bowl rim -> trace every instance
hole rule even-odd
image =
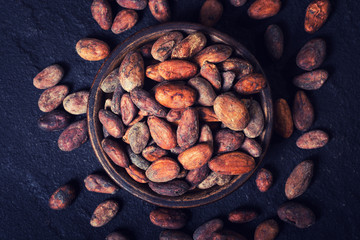
[[[254,173],[261,164],[268,149],[272,135],[273,125],[273,106],[269,82],[261,66],[257,60],[247,48],[230,36],[215,29],[194,23],[182,22],[170,22],[145,28],[132,35],[116,46],[116,47],[106,59],[96,74],[91,87],[90,92],[87,110],[87,118],[89,137],[94,152],[98,160],[106,172],[111,178],[115,182],[131,194],[143,200],[161,207],[182,208],[187,208],[200,206],[215,202],[227,196],[236,190],[246,182]],[[95,128],[97,112],[95,114],[95,105],[101,81],[105,76],[107,70],[120,53],[129,46],[139,43],[140,39],[144,38],[150,34],[161,32],[176,31],[200,31],[207,35],[211,34],[212,38],[217,38],[221,40],[225,39],[226,43],[234,49],[239,50],[241,55],[246,55],[245,59],[256,65],[257,72],[263,73],[267,81],[266,87],[260,92],[261,104],[264,112],[265,122],[264,130],[261,137],[261,142],[263,150],[261,156],[257,158],[256,164],[255,168],[244,177],[237,177],[238,179],[227,186],[219,187],[216,192],[206,197],[194,200],[177,201],[175,197],[164,196],[157,194],[151,195],[122,178],[118,172],[110,165],[103,152]],[[264,104],[268,107],[265,109]]]

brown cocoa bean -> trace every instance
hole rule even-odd
[[[255,230],[254,236],[254,240],[271,240],[275,239],[279,232],[279,227],[276,221],[272,219],[269,219],[259,224]]]
[[[199,143],[206,143],[213,147],[213,143],[214,141],[211,129],[210,128],[208,125],[203,125],[200,130]]]
[[[166,107],[175,109],[186,108],[193,105],[197,99],[197,91],[192,88],[184,84],[177,82],[164,82],[155,86],[155,99],[162,105]]]
[[[293,106],[293,118],[294,124],[297,129],[301,131],[305,131],[309,129],[312,125],[314,121],[314,109],[310,101],[306,95],[304,91],[298,91],[295,96]]]
[[[262,153],[262,148],[261,146],[256,140],[245,137],[244,141],[240,149],[250,154],[251,156],[256,157],[260,157],[260,156]]]
[[[154,116],[149,116],[151,117],[148,117],[147,121],[151,136],[157,145],[162,148],[166,150],[169,150],[177,146],[176,138],[176,135],[174,131],[169,124],[165,121],[161,119]]]
[[[267,27],[265,34],[265,44],[269,53],[272,57],[276,59],[280,59],[281,58],[283,54],[284,44],[284,38],[283,33],[281,29],[278,25],[272,24]]]
[[[208,165],[211,170],[220,174],[227,175],[239,175],[247,173],[251,171],[255,168],[255,162],[254,158],[244,153],[240,152],[229,152],[231,153],[227,153],[220,155],[219,155],[213,158],[209,161]]]
[[[104,138],[101,143],[102,147],[105,152],[113,162],[117,165],[121,167],[126,168],[129,166],[129,159],[122,147],[117,142],[107,138]]]
[[[242,101],[241,101],[234,95],[229,93],[225,93],[220,95],[215,99],[213,108],[216,115],[221,122],[227,127],[232,130],[237,131],[243,130],[248,124],[250,120],[250,116],[248,111],[246,107]]]
[[[176,161],[169,157],[162,157],[152,163],[145,173],[147,177],[150,181],[159,183],[164,182],[168,182],[176,178],[180,172],[180,168]]]
[[[200,77],[196,77],[189,80],[188,83],[190,86],[197,90],[198,94],[198,96],[197,103],[204,106],[212,106],[214,101],[216,97],[215,91],[213,89],[210,83],[206,80]]]
[[[162,228],[171,229],[179,229],[183,228],[186,224],[187,218],[187,216],[184,211],[178,209],[160,208],[159,208],[152,211],[151,210],[150,216],[150,220],[153,224]]]
[[[274,128],[275,132],[284,138],[288,138],[292,135],[293,131],[293,121],[291,111],[289,106],[286,100],[281,98],[282,99],[278,99],[275,103],[274,112]]]
[[[236,132],[229,129],[221,129],[216,133],[214,141],[215,145],[215,152],[218,153],[232,152],[240,148],[244,140],[244,134],[240,132]]]
[[[119,72],[119,68],[115,68],[111,73],[104,78],[104,80],[102,80],[100,87],[102,91],[106,93],[110,93],[114,92],[117,87],[120,86]]]
[[[57,131],[62,129],[66,127],[70,124],[71,117],[68,113],[61,110],[54,110],[54,111],[47,113],[39,118],[38,121],[38,127],[43,130],[46,131]]]
[[[136,11],[129,9],[124,9],[119,12],[118,13],[115,18],[112,25],[111,30],[114,34],[119,34],[129,30],[135,26],[138,20],[138,15]]]
[[[156,19],[160,22],[168,22],[170,19],[170,15],[171,15],[170,11],[170,7],[167,0],[149,0],[149,4],[148,2],[149,8],[150,10],[155,19]]]
[[[139,50],[139,51],[144,58],[152,58],[151,51],[153,44],[153,42],[149,43],[148,43],[142,46]]]
[[[199,120],[198,115],[196,109],[189,107],[184,110],[180,120],[179,123],[176,134],[177,134],[177,142],[180,147],[186,149],[194,145],[197,141],[199,137]]]
[[[207,107],[196,107],[197,112],[198,110],[199,118],[200,120],[206,122],[218,122],[220,121],[214,111],[213,108]]]
[[[178,124],[181,118],[182,114],[185,109],[171,109],[168,113],[166,117],[167,121],[170,122],[177,124]]]
[[[209,81],[213,87],[217,90],[220,90],[221,86],[221,78],[220,73],[215,64],[214,64],[206,62],[201,66],[200,73],[200,75]]]
[[[319,70],[315,70],[311,72],[304,73],[300,75],[295,77],[293,80],[293,84],[296,86],[305,90],[316,90],[320,88],[325,82],[328,78],[328,73],[326,70],[320,69]]]
[[[110,52],[110,47],[104,42],[100,40],[92,38],[86,38],[79,40],[76,45],[76,51],[81,58],[88,61],[97,61],[105,59],[109,54]]]
[[[116,1],[120,6],[124,8],[137,10],[141,10],[145,9],[147,5],[147,1],[145,0],[116,0]]]
[[[326,145],[329,140],[329,138],[328,134],[321,130],[314,130],[309,132],[308,132],[299,137],[296,143],[297,146],[302,149],[313,149],[320,148]]]
[[[293,202],[286,202],[279,207],[277,211],[279,218],[283,221],[293,225],[299,228],[307,228],[314,224],[315,222],[315,215],[312,210],[305,206],[299,203]]]
[[[322,64],[325,59],[326,55],[326,43],[323,39],[317,38],[309,41],[302,47],[297,55],[296,59],[296,63],[298,67],[302,69],[307,71],[311,71],[317,68]]]
[[[50,112],[56,109],[62,103],[64,98],[65,98],[69,91],[68,87],[64,85],[59,85],[47,89],[43,92],[39,98],[38,102],[38,106],[41,111],[44,112]]]
[[[160,75],[159,70],[159,64],[154,64],[156,65],[151,65],[147,66],[146,71],[146,77],[147,77],[155,81],[160,82],[164,81],[164,78]]]
[[[200,143],[186,150],[179,155],[178,158],[179,161],[186,170],[191,170],[199,168],[206,164],[210,159],[212,155],[213,151],[212,147],[206,143]]]
[[[219,175],[215,172],[211,172],[211,173],[207,175],[205,179],[198,184],[197,187],[200,189],[208,189],[216,185],[217,184],[216,182]]]
[[[177,80],[188,79],[192,77],[196,74],[198,70],[196,65],[190,62],[183,60],[168,60],[159,64],[158,70],[160,75],[166,80]]]
[[[271,187],[273,182],[273,178],[272,174],[269,170],[262,168],[258,171],[258,172],[256,176],[256,180],[255,180],[257,188],[258,188],[260,192],[265,192]]]
[[[194,56],[194,61],[200,66],[204,66],[202,65],[206,62],[213,63],[219,63],[224,61],[229,58],[232,52],[232,48],[229,46],[222,44],[214,44],[200,51],[199,53]]]
[[[235,73],[236,77],[239,78],[243,76],[247,75],[253,72],[254,70],[252,65],[247,61],[243,59],[237,58],[230,58],[218,64],[220,70],[224,72],[229,71]]]
[[[169,182],[163,183],[157,183],[149,182],[149,187],[155,192],[160,195],[169,196],[180,196],[187,192],[189,190],[189,186],[185,181],[176,179]]]
[[[58,146],[60,150],[65,151],[71,151],[79,147],[87,141],[88,137],[88,132],[86,119],[84,119],[73,123],[66,128],[61,134],[58,139]]]
[[[151,163],[143,158],[142,159],[141,155],[136,154],[130,149],[132,148],[128,146],[126,147],[131,163],[140,169],[145,171],[150,167]]]
[[[126,93],[122,95],[120,102],[120,111],[122,120],[125,125],[129,125],[135,117],[138,111],[137,107],[135,105],[132,101],[130,95],[131,94]]]
[[[254,94],[259,92],[265,88],[266,86],[266,81],[265,76],[259,73],[251,73],[240,78],[238,82],[234,85],[234,90],[239,93],[248,95],[249,94]]]
[[[115,232],[111,232],[113,233],[108,234],[105,239],[106,240],[130,240],[122,234],[123,233]]]
[[[112,14],[111,7],[107,0],[93,0],[91,7],[91,12],[94,19],[103,30],[109,30],[112,24]]]
[[[218,175],[215,181],[217,182],[215,183],[219,186],[223,186],[227,184],[231,181],[232,177],[231,175],[224,175],[216,173]]]
[[[176,178],[182,179],[180,178],[185,178],[187,174],[189,171],[185,169],[181,169],[181,170],[177,176]]]
[[[212,27],[213,26],[219,21],[222,15],[223,11],[223,7],[222,3],[216,0],[206,0],[203,4],[200,11],[200,17],[199,19],[200,23],[206,26]]]
[[[251,18],[259,20],[274,16],[275,15],[280,11],[281,5],[281,1],[279,0],[257,0],[251,4],[248,10],[248,14]]]
[[[234,72],[230,71],[225,71],[227,72],[222,72],[221,75],[223,82],[222,88],[222,92],[226,92],[230,90],[232,87],[236,76]]]
[[[159,240],[192,240],[192,237],[185,233],[180,231],[174,230],[165,230],[160,233]]]
[[[305,31],[309,33],[314,33],[315,32],[323,26],[327,19],[330,13],[331,9],[331,4],[329,0],[313,0],[308,6],[306,10],[304,25],[304,27]]]
[[[172,52],[171,58],[184,59],[190,58],[192,57],[199,52],[205,47],[207,40],[204,34],[200,32],[196,32],[190,34],[184,39],[175,46]]]
[[[151,52],[152,57],[157,60],[162,62],[169,58],[175,45],[180,42],[183,38],[183,37],[182,33],[175,31],[167,33],[156,40],[152,47]]]
[[[250,120],[248,124],[244,130],[243,130],[245,135],[249,138],[255,138],[259,136],[263,132],[265,121],[263,112],[261,107],[259,103],[255,100],[251,100],[248,109],[250,116]]]
[[[68,95],[63,101],[63,106],[65,110],[71,114],[76,115],[78,115],[85,114],[87,110],[87,106],[89,97],[89,92],[87,91],[78,91],[80,92],[73,93]]]
[[[214,232],[211,237],[212,240],[246,240],[246,238],[240,234],[236,232],[229,230],[223,230],[219,232]]]
[[[88,191],[100,193],[111,194],[115,194],[119,189],[119,187],[114,184],[109,177],[102,176],[97,174],[90,174],[92,175],[88,175],[84,180],[85,186]]]
[[[49,66],[44,69],[35,76],[33,80],[33,84],[36,88],[41,89],[46,89],[54,86],[60,82],[63,77],[64,73],[64,72],[63,68],[59,65],[58,64],[54,64],[54,65]]]
[[[152,145],[145,148],[142,152],[142,156],[149,161],[153,162],[162,157],[166,155],[167,153],[167,151],[161,148]]]
[[[67,184],[58,188],[51,196],[49,200],[49,207],[54,210],[61,210],[67,208],[73,201],[76,197],[77,194],[75,188],[71,184]]]
[[[132,150],[135,154],[140,154],[144,148],[145,148],[150,137],[150,134],[149,129],[145,123],[143,122],[138,122],[132,126],[129,132],[128,138],[129,140],[130,146]]]
[[[118,115],[122,114],[121,113],[121,100],[122,96],[124,93],[124,91],[120,85],[115,89],[115,90],[112,97],[111,102],[111,107],[110,107],[112,112]]]
[[[303,194],[307,189],[311,181],[313,174],[314,163],[310,160],[305,160],[299,164],[295,167],[286,181],[285,188],[285,193],[286,197],[290,200],[295,198]]]
[[[256,218],[258,217],[258,213],[256,211],[250,210],[246,210],[238,209],[240,210],[235,210],[229,213],[228,218],[229,221],[233,223],[246,223],[252,221]]]
[[[142,87],[144,84],[144,62],[142,57],[140,53],[138,52],[130,51],[124,58],[119,68],[119,73],[120,83],[122,87],[125,91],[129,92],[136,88],[137,87]]]
[[[124,135],[125,131],[124,125],[119,117],[113,113],[107,110],[101,109],[100,109],[98,114],[99,120],[103,125],[109,134],[115,138],[120,138]]]
[[[159,117],[166,117],[167,112],[166,112],[165,108],[158,103],[148,92],[140,88],[136,88],[130,92],[130,96],[133,103],[141,110],[147,112],[151,115],[152,115]]]
[[[125,168],[126,171],[131,178],[137,182],[142,183],[148,183],[149,181],[146,176],[144,170],[141,169],[134,165],[131,165],[127,168]]]
[[[190,190],[192,190],[196,188],[201,182],[205,180],[205,179],[209,174],[210,170],[206,164],[201,167],[196,169],[190,170],[187,174],[185,179],[190,185]]]
[[[119,204],[116,202],[112,200],[108,200],[99,204],[95,210],[94,211],[90,221],[91,226],[95,227],[99,227],[103,226],[113,219],[117,213],[119,209]]]
[[[212,233],[219,231],[223,228],[223,221],[220,219],[213,219],[203,224],[194,231],[193,238],[195,240],[201,240],[210,239]]]

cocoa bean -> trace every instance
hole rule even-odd
[[[142,152],[142,156],[149,161],[153,162],[154,161],[166,155],[167,153],[167,151],[163,149],[156,146],[151,145],[151,146],[146,147]]]
[[[79,40],[76,45],[76,51],[81,58],[88,61],[97,61],[105,59],[110,53],[110,47],[104,42],[100,40],[92,38],[85,38],[80,40]]]
[[[268,170],[264,168],[261,168],[258,172],[256,176],[256,185],[260,192],[265,192],[271,187],[273,182],[273,178],[272,173]]]
[[[154,116],[149,116],[151,117],[148,117],[147,121],[151,136],[157,145],[162,148],[166,150],[169,150],[175,147],[176,147],[177,142],[176,141],[176,135],[174,131],[169,124],[165,121],[161,119]]]
[[[243,142],[244,138],[244,134],[240,132],[236,132],[229,129],[221,129],[216,133],[215,138],[215,149],[216,153],[220,153],[231,152],[236,150],[240,148]]]
[[[231,153],[227,153],[220,155],[219,155],[213,158],[209,161],[208,165],[211,170],[220,174],[227,175],[239,175],[247,173],[251,171],[255,168],[255,162],[254,158],[244,153],[240,152],[229,152]]]
[[[50,112],[54,110],[59,106],[60,106],[69,91],[68,87],[64,85],[59,85],[47,89],[43,92],[39,98],[38,102],[38,106],[41,111],[44,112]]]
[[[84,114],[87,112],[87,107],[89,96],[89,92],[87,91],[78,91],[80,92],[73,93],[68,95],[63,101],[63,106],[65,110],[71,114],[75,115],[79,115]]]
[[[208,80],[211,84],[216,90],[220,90],[221,88],[221,78],[220,73],[215,64],[214,64],[206,62],[201,66],[200,72],[201,76]],[[208,1],[210,0],[206,0]]]
[[[244,130],[243,130],[245,135],[249,138],[255,138],[259,136],[263,131],[265,122],[264,115],[262,109],[262,108],[259,103],[255,100],[251,100],[250,105],[248,109],[250,117],[250,120],[248,124]]]
[[[188,149],[181,153],[178,157],[179,162],[181,163],[184,168],[184,169],[191,170],[202,167],[204,165],[209,161],[212,155],[213,151],[212,147],[206,143],[200,143]]]
[[[61,210],[67,208],[73,201],[76,197],[77,194],[75,188],[71,184],[67,184],[58,188],[51,196],[49,200],[49,207],[54,210]]]
[[[99,227],[103,226],[113,219],[117,213],[119,209],[119,207],[118,203],[112,200],[108,200],[99,204],[95,210],[94,211],[90,221],[91,226],[95,227]]]
[[[199,137],[199,120],[198,115],[196,109],[192,108],[189,107],[184,110],[180,119],[176,134],[177,134],[177,142],[180,147],[186,149],[194,145],[197,141]]]
[[[196,169],[190,170],[187,174],[185,179],[190,185],[190,190],[195,189],[201,182],[205,180],[205,179],[209,174],[210,170],[206,164],[201,167]]]
[[[237,58],[230,58],[218,64],[219,69],[224,72],[229,71],[235,73],[236,77],[239,78],[243,76],[247,75],[253,72],[254,70],[253,66],[247,61],[243,59]]]
[[[101,109],[100,108],[98,115],[100,121],[103,125],[109,134],[115,138],[120,138],[124,135],[125,131],[124,125],[119,117],[113,113],[107,110]]]
[[[303,194],[307,189],[311,181],[313,174],[314,163],[310,160],[305,160],[299,164],[295,167],[286,181],[285,188],[285,193],[286,197],[290,200],[295,198]]]
[[[254,94],[259,92],[265,88],[266,86],[266,81],[265,76],[259,73],[251,73],[240,78],[238,82],[234,85],[234,90],[239,93],[248,95],[249,94]]]
[[[151,163],[143,158],[139,155],[134,153],[131,149],[131,147],[127,146],[126,149],[128,153],[131,163],[140,169],[145,171],[150,167]]]
[[[153,162],[150,166],[146,171],[146,175],[149,180],[157,183],[168,182],[176,178],[180,172],[180,168],[176,161],[171,158],[167,157],[163,157]]]
[[[156,19],[160,22],[168,22],[170,19],[170,7],[167,0],[149,0],[149,4],[148,2],[149,8],[150,10],[155,19]]]
[[[204,66],[202,65],[206,62],[213,63],[219,63],[224,61],[229,58],[232,52],[232,48],[229,46],[222,44],[214,44],[200,51],[199,53],[194,56],[194,61],[200,66]]]
[[[165,108],[158,103],[156,101],[148,92],[140,88],[136,88],[130,92],[130,96],[133,103],[141,110],[147,112],[151,115],[153,115],[159,117],[166,117],[166,112]]]
[[[196,74],[198,70],[196,65],[190,62],[183,60],[168,60],[159,64],[158,70],[161,77],[162,77],[166,80],[177,80],[188,79],[192,77]]]
[[[281,58],[283,54],[284,44],[284,38],[283,33],[281,29],[278,25],[272,24],[267,27],[265,34],[265,44],[269,53],[272,57],[276,59],[280,59]]]
[[[291,111],[289,106],[286,100],[281,98],[282,99],[278,99],[275,103],[274,112],[274,128],[275,132],[284,138],[288,138],[292,135],[293,131],[293,121]]]
[[[244,141],[240,149],[250,154],[251,156],[256,157],[260,157],[260,156],[262,153],[262,148],[261,146],[256,140],[245,137]]]
[[[47,113],[39,118],[38,121],[38,127],[43,130],[46,131],[57,131],[62,129],[66,127],[70,124],[71,116],[67,113],[61,110],[54,110],[54,111]]]
[[[197,97],[197,95],[196,91],[192,88],[188,86],[178,82],[165,82],[155,86],[155,99],[162,105],[166,107],[171,108],[177,109],[186,108],[193,105],[196,101]]]
[[[145,123],[143,122],[138,122],[131,127],[128,137],[130,146],[132,150],[135,154],[140,154],[144,148],[145,148],[150,137],[150,134],[149,129]]]
[[[103,30],[109,30],[111,26],[112,22],[112,14],[111,7],[107,0],[93,0],[91,7],[91,12],[94,19]]]
[[[304,27],[305,31],[309,33],[314,33],[315,32],[323,26],[327,19],[330,13],[331,9],[331,4],[329,0],[313,0],[308,6],[306,10],[304,25]]]
[[[254,236],[254,240],[271,240],[275,239],[279,232],[279,227],[276,221],[272,219],[269,219],[259,224],[255,230]]]
[[[307,228],[311,226],[315,223],[315,215],[312,210],[305,206],[299,203],[293,202],[287,202],[283,204],[278,208],[277,213],[279,217],[282,221],[286,222],[299,228]]]
[[[309,129],[313,123],[314,121],[314,109],[310,101],[306,95],[304,91],[298,91],[295,96],[293,106],[293,118],[294,124],[297,129],[301,131],[305,131]]]
[[[251,18],[259,20],[274,16],[275,15],[280,11],[281,5],[281,1],[279,0],[257,0],[251,4],[248,10],[248,14]]]
[[[205,47],[207,41],[205,36],[203,33],[199,32],[195,32],[190,34],[184,39],[175,46],[172,52],[171,58],[184,59],[190,58],[192,57],[199,52]]]
[[[138,20],[138,15],[136,11],[129,9],[124,9],[119,12],[118,13],[115,18],[112,25],[111,30],[114,34],[119,34],[129,30],[135,26]]]
[[[187,216],[184,211],[178,209],[160,208],[159,208],[152,211],[151,210],[150,216],[150,220],[153,224],[162,228],[171,229],[179,229],[183,228],[186,224],[187,218]]]
[[[305,90],[316,90],[320,88],[325,82],[328,78],[328,72],[325,70],[321,69],[319,70],[315,70],[311,72],[304,73],[298,76],[293,79],[293,84],[296,86]]]
[[[128,157],[123,149],[117,142],[107,138],[104,138],[101,143],[102,147],[105,152],[114,163],[119,166],[125,168],[129,166],[129,161]]]
[[[131,94],[126,93],[122,95],[120,102],[120,111],[123,123],[126,125],[129,125],[135,117],[138,111],[137,107],[135,105],[132,101],[130,95]]]
[[[188,83],[190,86],[197,90],[198,94],[198,96],[197,103],[204,106],[212,106],[216,97],[215,91],[213,89],[210,83],[206,80],[200,77],[196,77],[189,80]]]
[[[258,213],[256,211],[250,210],[244,210],[238,209],[240,210],[235,210],[229,213],[228,218],[229,221],[233,223],[246,223],[252,221],[256,218],[258,217]]]
[[[59,65],[58,64],[54,64],[54,65],[49,66],[44,69],[35,76],[33,80],[33,84],[36,88],[41,89],[46,89],[54,86],[60,82],[63,77],[64,73],[64,72],[63,68]]]
[[[317,68],[322,64],[325,59],[326,53],[326,43],[323,39],[317,38],[309,41],[301,48],[296,58],[296,63],[298,67],[302,69],[307,71],[311,71]]]
[[[92,175],[88,175],[84,180],[85,186],[88,191],[100,193],[111,194],[115,194],[119,189],[111,180],[109,177],[102,176],[97,174],[90,174]]]
[[[144,62],[140,52],[130,51],[124,58],[119,68],[119,73],[120,83],[122,87],[125,91],[130,92],[137,87],[142,87],[144,84]]]
[[[220,1],[214,0],[206,0],[203,4],[200,11],[200,17],[199,19],[200,23],[206,26],[212,27],[213,26],[219,21],[222,15],[223,11],[223,6]]]
[[[66,128],[61,134],[58,139],[58,146],[60,150],[65,151],[71,151],[79,147],[87,141],[88,137],[88,132],[86,119],[84,119],[73,123]]]
[[[111,73],[104,78],[104,80],[102,80],[100,87],[102,91],[106,93],[110,93],[114,92],[117,87],[120,86],[119,72],[119,68],[115,68]]]
[[[185,181],[176,179],[169,182],[163,183],[157,183],[149,182],[149,187],[155,192],[160,195],[169,196],[180,196],[187,192],[189,190],[189,186]]]
[[[116,1],[120,6],[124,8],[138,10],[142,10],[146,8],[147,4],[147,0],[116,0]]]
[[[183,38],[183,37],[182,33],[176,31],[167,33],[156,40],[152,47],[151,52],[152,57],[157,60],[162,62],[169,58],[175,45],[180,42]]]
[[[223,221],[220,219],[213,219],[203,224],[194,231],[193,238],[195,240],[202,240],[209,239],[213,233],[222,229],[224,224],[223,225]]]

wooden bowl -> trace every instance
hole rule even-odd
[[[265,155],[271,139],[273,119],[273,109],[270,89],[269,85],[257,95],[264,111],[265,119],[265,127],[263,132],[259,138],[263,149],[261,156],[256,159],[256,166],[254,170],[241,176],[234,176],[231,182],[223,186],[215,186],[209,189],[203,190],[196,190],[190,191],[181,196],[175,197],[162,196],[157,194],[150,189],[147,184],[141,184],[135,181],[128,175],[124,169],[117,166],[107,157],[101,146],[101,142],[103,138],[102,126],[98,118],[98,111],[104,107],[105,95],[100,88],[101,81],[115,68],[120,65],[122,60],[128,51],[138,48],[146,43],[154,41],[167,32],[177,30],[188,34],[196,31],[200,31],[206,35],[209,43],[224,43],[232,47],[237,55],[242,57],[250,62],[254,67],[255,72],[264,73],[254,56],[241,44],[229,36],[214,29],[197,24],[190,23],[174,22],[147,28],[135,34],[116,47],[111,54],[103,64],[95,77],[90,93],[87,116],[90,140],[95,154],[105,170],[112,179],[124,189],[139,198],[156,205],[164,207],[181,208],[194,207],[207,204],[218,200],[228,195],[237,189],[247,181],[261,163]]]

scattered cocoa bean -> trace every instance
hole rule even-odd
[[[272,173],[268,170],[264,168],[261,168],[258,172],[256,176],[256,185],[260,192],[266,192],[272,185],[273,181],[273,177]]]
[[[138,10],[142,10],[146,8],[147,4],[147,0],[116,0],[116,1],[120,6],[124,8]]]
[[[111,194],[115,194],[119,189],[119,187],[113,183],[109,177],[102,176],[97,174],[90,174],[92,175],[88,175],[84,180],[85,186],[88,191],[100,193]]]
[[[206,26],[212,27],[213,26],[219,21],[222,15],[223,11],[223,5],[217,0],[206,0],[203,4],[200,11],[200,17],[199,19],[200,23]]]
[[[248,14],[251,18],[259,20],[274,16],[275,15],[280,11],[281,5],[281,1],[279,0],[257,0],[251,4],[248,10]]]
[[[111,26],[112,22],[112,14],[111,7],[107,0],[93,0],[91,7],[91,12],[94,19],[103,30],[109,30]]]
[[[94,211],[90,221],[91,226],[95,227],[99,227],[103,226],[113,219],[117,213],[119,209],[119,207],[118,203],[112,200],[108,200],[99,204],[95,210]]]
[[[302,47],[297,55],[296,59],[296,63],[298,67],[302,69],[307,71],[311,71],[317,68],[322,64],[325,59],[326,53],[326,43],[323,39],[317,38],[309,41]]]
[[[73,123],[66,128],[61,134],[58,139],[58,146],[60,150],[65,151],[71,151],[79,147],[87,141],[88,137],[88,132],[86,119],[84,119]]]
[[[283,221],[293,225],[299,228],[307,228],[311,226],[315,223],[315,215],[312,210],[305,206],[299,203],[293,202],[290,201],[283,204],[278,208],[277,213],[280,219]]]
[[[41,111],[44,112],[50,112],[54,110],[59,106],[60,106],[69,91],[68,87],[64,85],[58,85],[47,89],[43,92],[39,98],[38,102],[38,106]]]
[[[129,30],[135,26],[138,20],[138,16],[137,12],[131,9],[124,9],[119,12],[118,13],[115,18],[112,25],[111,30],[114,34],[119,34]]]
[[[104,42],[100,40],[92,38],[86,38],[79,40],[76,45],[76,51],[81,58],[88,61],[97,61],[105,59],[109,54],[110,52],[110,47]]]
[[[288,138],[292,135],[293,131],[293,121],[291,111],[289,106],[286,100],[281,98],[282,99],[278,99],[275,103],[274,112],[274,128],[275,132],[284,138]]]
[[[36,88],[41,89],[46,89],[54,86],[60,82],[63,77],[64,73],[64,72],[63,68],[59,65],[58,64],[54,64],[54,65],[49,66],[44,69],[35,76],[33,80],[33,84]]]
[[[295,77],[293,80],[293,84],[296,86],[305,90],[316,90],[320,88],[325,82],[328,78],[328,73],[326,70],[320,69],[319,70],[315,70],[311,72],[304,73],[300,75]]]
[[[279,232],[279,227],[276,221],[272,219],[269,219],[259,224],[255,230],[254,236],[254,240],[271,240],[275,239]]]
[[[49,200],[49,207],[54,210],[61,210],[67,208],[73,201],[76,197],[77,194],[75,189],[71,184],[67,184],[58,188],[51,196]]]
[[[228,218],[229,221],[233,223],[246,223],[252,221],[256,218],[258,217],[258,213],[256,211],[250,210],[244,210],[238,209],[240,210],[235,210],[229,213]]]
[[[149,0],[149,4],[148,2],[149,8],[150,10],[155,19],[156,19],[160,22],[168,22],[170,19],[170,8],[167,0]]]
[[[60,110],[54,110],[54,111],[47,113],[39,118],[38,121],[38,127],[43,130],[46,131],[57,131],[62,129],[66,127],[70,124],[71,117],[67,112]]]
[[[171,229],[179,229],[183,228],[186,224],[187,218],[187,216],[184,211],[178,209],[160,208],[159,208],[152,211],[151,210],[150,216],[150,220],[153,224],[162,228]]]
[[[285,193],[286,197],[290,200],[295,198],[303,194],[307,189],[311,181],[313,174],[314,163],[310,160],[305,160],[299,164],[295,167],[286,181],[285,188]]]
[[[201,240],[210,239],[212,233],[216,232],[222,229],[224,224],[223,225],[223,221],[220,219],[213,219],[203,224],[194,231],[193,238],[195,240]]]
[[[89,92],[87,91],[80,91],[68,95],[63,101],[63,106],[65,110],[71,114],[75,115],[79,115],[84,114],[87,112],[87,107],[89,96]]]
[[[174,230],[165,230],[160,233],[159,240],[192,240],[192,237],[185,233],[180,231]]]
[[[284,44],[284,38],[283,33],[281,29],[278,25],[272,24],[267,27],[265,34],[265,44],[270,55],[277,60],[281,58],[283,54]]]
[[[312,125],[314,121],[314,109],[310,101],[306,95],[304,91],[298,91],[295,96],[293,106],[293,118],[294,124],[297,129],[301,131],[305,131],[309,129]]]
[[[313,0],[308,6],[306,10],[304,25],[304,27],[305,31],[309,33],[314,33],[315,32],[323,26],[327,19],[330,13],[331,8],[331,4],[329,0]]]
[[[314,130],[309,132],[308,132],[299,137],[296,143],[297,146],[302,149],[313,149],[320,148],[326,145],[329,140],[329,138],[328,134],[321,130]]]

